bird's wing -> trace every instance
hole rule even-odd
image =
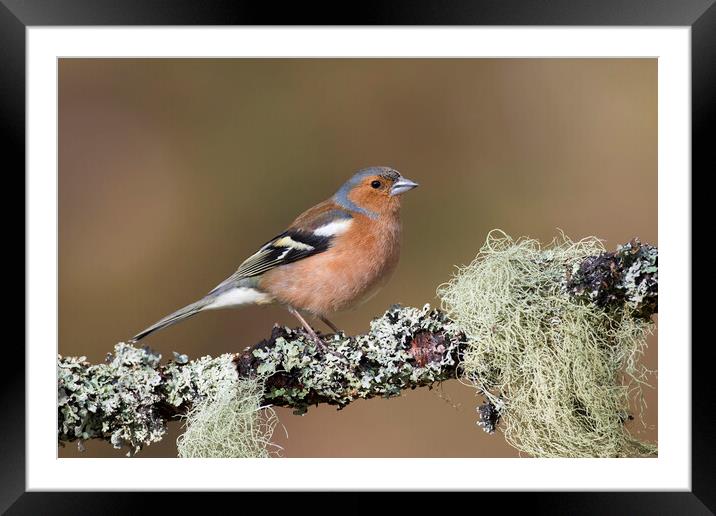
[[[246,259],[238,268],[235,273],[212,290],[209,295],[218,293],[235,284],[239,280],[258,276],[276,267],[294,262],[327,251],[335,237],[345,231],[350,223],[352,218],[349,213],[341,210],[327,209],[321,204],[299,216],[287,230],[266,243],[255,253]]]

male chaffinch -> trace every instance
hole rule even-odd
[[[277,302],[285,306],[300,322],[311,338],[324,350],[325,346],[298,310],[307,312],[319,318],[334,331],[339,330],[325,317],[330,313],[346,309],[368,299],[386,282],[397,264],[400,247],[400,194],[415,188],[418,184],[401,176],[399,172],[389,167],[373,167],[359,170],[331,197],[299,215],[285,231],[269,241],[240,265],[236,272],[199,300],[165,317],[132,338],[135,342],[158,330],[169,326],[204,310]]]

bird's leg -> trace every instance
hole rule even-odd
[[[308,334],[318,347],[320,352],[324,354],[327,352],[332,354],[342,359],[346,360],[345,356],[338,352],[330,349],[316,333],[313,329],[308,323],[295,308],[288,306],[289,312],[295,316],[301,323]]]
[[[322,351],[326,351],[327,347],[323,341],[321,340],[313,329],[303,317],[294,307],[288,306],[287,308],[289,312],[297,318],[301,323],[304,328],[311,338],[317,345]]]
[[[325,317],[323,316],[319,316],[319,319],[325,324],[330,327],[335,334],[341,333],[340,332],[340,330],[329,320]]]

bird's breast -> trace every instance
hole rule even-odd
[[[389,278],[398,262],[400,250],[400,224],[398,219],[368,222],[358,219],[346,232],[336,237],[330,248],[324,252],[287,265],[275,268],[264,274],[259,283],[261,290],[273,296],[278,302],[321,315],[350,308],[375,293]]]

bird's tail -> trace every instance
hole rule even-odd
[[[130,342],[136,342],[149,335],[157,331],[172,325],[196,314],[205,309],[212,301],[208,296],[196,302],[186,306],[170,314],[144,330],[132,338]]]
[[[243,283],[225,285],[223,284],[213,290],[206,296],[200,300],[176,311],[160,320],[135,336],[130,342],[136,342],[153,333],[183,320],[204,310],[211,310],[223,308],[232,308],[253,304],[261,304],[273,302],[273,297],[251,286],[253,278],[251,279]]]

